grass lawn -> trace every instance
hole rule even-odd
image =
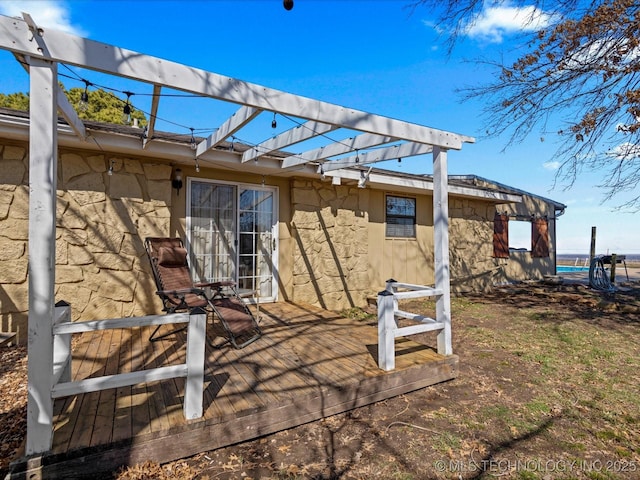
[[[640,284],[631,284],[627,290],[608,296],[579,285],[551,285],[533,284],[499,288],[489,294],[452,298],[454,353],[460,356],[460,373],[457,379],[236,446],[204,453],[167,465],[143,464],[113,474],[120,479],[166,478],[236,479],[396,479],[400,480],[501,478],[526,480],[531,479],[640,479]],[[11,348],[2,347],[5,379],[17,374],[23,361]],[[433,302],[413,301],[402,309],[433,316]],[[354,309],[348,313],[364,322],[377,322],[373,313]],[[14,399],[12,412],[2,411],[2,419],[17,411]],[[1,428],[15,436],[16,428]],[[435,346],[434,336],[424,340]],[[6,367],[8,360],[17,368]]]

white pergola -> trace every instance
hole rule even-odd
[[[259,158],[274,171],[295,167],[311,169],[318,173],[357,179],[351,166],[361,166],[392,159],[403,158],[431,153],[433,161],[433,194],[435,269],[436,317],[447,326],[438,335],[438,352],[451,355],[449,264],[447,150],[460,150],[464,143],[474,143],[474,138],[373,114],[269,88],[188,66],[38,26],[27,13],[21,18],[0,17],[0,48],[10,51],[24,64],[30,76],[29,159],[29,311],[28,328],[29,378],[28,395],[27,454],[41,453],[51,449],[54,377],[54,318],[56,314],[54,294],[58,128],[57,113],[63,115],[77,139],[88,141],[88,131],[59,87],[58,65],[63,64],[145,83],[154,94],[146,138],[137,146],[142,151],[153,148],[157,113],[163,87],[237,105],[237,110],[210,136],[199,142],[194,156],[205,166],[219,156],[215,148],[232,138],[263,112],[285,115],[300,120],[301,124],[256,145],[230,160],[238,169]],[[325,144],[298,154],[278,158],[270,157],[270,153],[313,139]],[[356,132],[348,141],[331,141],[326,134],[339,131]],[[174,155],[193,159],[194,153],[186,144],[183,151]]]

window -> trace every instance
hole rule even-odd
[[[530,251],[531,247],[532,223],[530,220],[520,220],[516,219],[510,219],[509,226],[509,231],[508,244],[510,249],[514,251]]]
[[[390,196],[386,196],[386,237],[393,237],[416,238],[416,200],[413,198]]]
[[[494,258],[509,258],[509,251],[517,251],[530,252],[532,257],[542,258],[549,257],[549,245],[548,222],[547,218],[541,218],[526,220],[517,220],[517,215],[515,220],[510,220],[509,216],[496,213],[494,220],[493,247],[493,254]]]

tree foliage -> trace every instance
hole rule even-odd
[[[27,94],[21,93],[4,94],[0,93],[0,107],[10,108],[17,110],[28,110],[29,98]]]
[[[126,102],[117,96],[103,89],[88,90],[88,101],[84,106],[80,100],[85,88],[72,88],[66,91],[62,85],[62,88],[69,101],[75,108],[80,118],[84,120],[90,120],[107,123],[116,124],[126,124],[123,117],[123,110]],[[11,109],[29,111],[29,95],[24,93],[13,93],[11,94],[0,94],[0,107],[13,108]],[[130,123],[136,118],[141,127],[148,124],[144,113],[131,106]]]
[[[495,68],[495,77],[491,83],[464,90],[465,98],[480,98],[486,101],[487,134],[492,135],[508,134],[509,144],[520,141],[537,130],[536,135],[557,135],[561,146],[557,155],[561,165],[557,178],[571,186],[581,172],[587,169],[599,171],[607,200],[624,191],[632,192],[632,198],[624,206],[640,209],[640,195],[637,191],[640,184],[640,4],[631,0],[560,0],[556,2],[541,0],[514,0],[508,5],[536,7],[528,21],[535,22],[537,13],[543,12],[554,20],[523,39],[523,48],[516,61],[510,62],[492,60],[484,62]],[[416,5],[427,6],[439,12],[439,25],[447,30],[450,49],[454,48],[457,42],[489,2],[480,0],[419,0]]]

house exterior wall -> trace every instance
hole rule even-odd
[[[450,203],[450,242],[451,286],[452,292],[459,293],[485,291],[496,285],[532,280],[540,280],[555,273],[555,212],[553,204],[538,197],[523,195],[523,201],[519,203],[495,205],[487,202],[480,202],[468,199],[453,199]],[[493,220],[496,212],[524,219],[546,216],[549,220],[549,257],[539,258],[533,257],[530,250],[510,250],[508,258],[493,258]]]
[[[449,201],[450,231],[450,254],[451,292],[458,293],[487,290],[492,286],[503,281],[503,267],[497,264],[497,259],[493,258],[493,222],[495,211],[495,205],[488,202],[482,202],[465,198],[454,198]]]
[[[148,315],[161,312],[162,308],[144,246],[146,236],[178,236],[186,238],[186,188],[177,193],[171,186],[173,167],[167,163],[140,158],[132,158],[72,149],[59,148],[56,234],[56,301],[64,300],[71,304],[73,321]],[[26,343],[28,312],[28,180],[28,151],[26,142],[2,140],[0,145],[0,330],[16,332],[20,343]],[[278,286],[280,299],[289,301],[292,284],[292,238],[290,226],[290,179],[266,177],[267,185],[279,187],[279,264]],[[193,168],[181,166],[184,178],[190,177],[213,178],[224,181],[261,184],[263,176],[201,168],[200,174]],[[113,173],[108,175],[109,165],[113,165]]]
[[[433,208],[431,192],[415,195],[349,185],[335,185],[319,179],[270,177],[228,170],[200,169],[182,165],[183,178],[195,177],[247,184],[264,184],[278,188],[278,299],[312,304],[333,310],[364,306],[368,298],[376,295],[390,278],[409,283],[433,285]],[[73,320],[89,320],[161,313],[161,306],[143,244],[146,236],[186,236],[186,183],[180,193],[171,187],[172,166],[164,161],[113,156],[108,153],[59,148],[56,244],[56,301],[63,300],[71,303]],[[525,197],[523,203],[496,205],[488,200],[450,197],[450,271],[453,292],[480,291],[500,283],[538,278],[555,272],[555,245],[551,241],[551,257],[532,258],[530,252],[511,252],[508,259],[493,259],[492,241],[494,212],[554,217],[553,205],[535,197]],[[0,145],[0,324],[1,330],[18,332],[18,342],[26,342],[28,307],[28,153],[26,141],[1,140]],[[387,194],[416,198],[416,238],[387,238],[385,234],[385,198]],[[555,221],[549,221],[549,231],[553,241],[555,237]],[[108,174],[109,165],[113,165],[112,175]]]
[[[164,164],[144,163],[140,160],[66,150],[61,148],[59,152],[56,233],[56,268],[55,291],[56,301],[65,300],[72,305],[72,318],[85,320],[143,315],[159,311],[153,279],[142,242],[146,236],[160,236],[169,234],[171,214],[171,166]],[[3,331],[17,331],[19,342],[25,343],[27,333],[28,295],[27,267],[28,263],[28,152],[25,144],[0,144],[2,167],[0,177],[0,256],[3,266],[0,270],[0,312]],[[113,174],[108,176],[108,164],[113,161]]]
[[[362,305],[371,290],[371,275],[369,261],[369,191],[352,186],[334,186],[327,182],[303,179],[293,179],[291,188],[293,245],[291,252],[293,268],[292,301],[316,305],[333,310]]]
[[[503,204],[496,206],[496,211],[515,217],[521,218],[530,223],[526,217],[543,217],[548,219],[549,245],[549,257],[533,258],[530,250],[510,250],[508,262],[504,268],[504,281],[511,282],[530,280],[541,280],[546,275],[554,275],[556,267],[556,218],[554,205],[541,198],[525,195],[521,204]]]
[[[427,285],[434,285],[433,207],[431,194],[415,195],[372,189],[359,189],[354,186],[333,186],[325,181],[297,180],[292,183],[292,227],[294,231],[293,260],[294,265],[292,299],[335,310],[365,305],[368,297],[374,296],[385,287],[385,281],[390,278],[403,282]],[[485,291],[498,284],[542,278],[555,272],[554,245],[551,241],[551,256],[547,258],[533,258],[530,252],[511,251],[508,260],[493,257],[493,222],[496,211],[529,216],[554,216],[553,205],[539,198],[526,196],[522,204],[499,204],[479,199],[455,197],[449,200],[449,224],[451,289],[453,293]],[[416,198],[416,238],[387,238],[385,234],[385,198],[387,194]],[[554,222],[549,222],[550,239],[555,239]]]
[[[396,192],[376,190],[372,190],[370,194],[371,201],[370,222],[370,229],[371,246],[369,254],[372,274],[372,285],[375,293],[384,289],[386,280],[393,279],[404,282],[422,285],[432,285],[435,281],[434,277],[433,216],[432,195],[401,195],[416,199],[416,238],[386,238],[385,211],[387,194],[400,195]]]

